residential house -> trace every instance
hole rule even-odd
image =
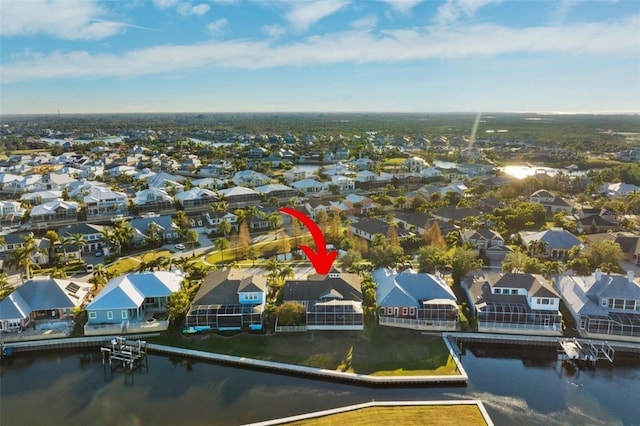
[[[31,326],[36,330],[53,329],[64,329],[67,334],[71,330],[74,317],[74,309],[83,305],[89,295],[90,285],[84,282],[50,278],[46,276],[37,276],[22,284],[0,302],[0,332],[13,332],[22,331]]]
[[[184,275],[182,271],[175,269],[171,271],[158,271],[127,274],[110,280],[86,308],[88,315],[88,320],[84,330],[85,335],[90,335],[132,333],[159,331],[168,328],[168,321],[154,318],[156,313],[165,313],[167,301],[169,296],[180,289]]]
[[[479,218],[482,214],[479,210],[472,208],[441,207],[432,212],[432,216],[437,219],[447,222],[461,222],[466,219],[474,217]]]
[[[204,215],[205,220],[208,225],[213,228],[215,232],[219,232],[218,227],[222,221],[225,221],[231,225],[231,229],[237,231],[238,229],[238,217],[234,214],[229,212],[211,211],[207,211]]]
[[[20,220],[25,211],[20,202],[16,201],[8,201],[0,200],[0,224],[5,225],[11,225],[15,223],[17,224],[20,223]]]
[[[242,186],[250,186],[254,187],[256,186],[267,185],[271,180],[267,175],[257,172],[253,170],[243,170],[235,173],[231,180],[232,180],[235,185]]]
[[[584,244],[576,237],[571,233],[561,228],[552,228],[548,230],[537,232],[521,232],[520,234],[524,245],[529,247],[532,241],[541,241],[545,247],[545,253],[533,254],[537,256],[554,260],[565,261],[568,257],[568,252],[572,247],[577,246],[584,248]]]
[[[58,234],[60,237],[71,238],[77,234],[83,234],[83,239],[87,244],[83,247],[79,247],[82,253],[91,252],[101,250],[106,254],[108,254],[107,242],[104,238],[103,231],[104,233],[104,226],[86,223],[79,223],[67,226],[58,230]]]
[[[562,316],[560,312],[560,295],[542,276],[535,274],[513,273],[497,273],[479,272],[463,281],[462,287],[467,296],[472,310],[478,320],[478,331],[483,332],[517,334],[562,335]]]
[[[259,186],[254,189],[260,194],[264,194],[264,199],[268,200],[274,197],[281,201],[287,201],[292,198],[297,196],[297,191],[294,189],[288,186],[280,184],[269,184],[267,185]]]
[[[606,274],[598,269],[590,276],[557,276],[554,284],[561,294],[564,302],[575,321],[578,331],[582,337],[611,340],[622,340],[640,342],[640,285],[634,278],[634,273],[630,270],[627,275],[613,274]]]
[[[173,221],[172,217],[168,215],[158,216],[136,218],[132,219],[130,223],[135,232],[135,234],[132,241],[135,246],[146,246],[148,242],[150,226],[152,223],[156,225],[161,243],[166,243],[171,242],[179,238],[179,228]]]
[[[262,158],[268,155],[268,150],[262,147],[255,147],[251,149],[250,149],[248,153],[248,158]]]
[[[429,165],[427,163],[424,159],[416,156],[405,159],[402,163],[402,167],[407,170],[418,173]]]
[[[42,179],[42,175],[34,174],[33,175],[21,176],[16,180],[12,180],[4,184],[2,188],[4,192],[12,192],[16,193],[31,192],[38,191],[40,188],[40,183]]]
[[[32,233],[29,232],[15,232],[4,235],[5,244],[0,246],[0,250],[1,258],[5,259],[5,260],[10,258],[12,252],[19,248],[24,247],[26,237]],[[39,238],[35,237],[35,251],[32,253],[31,258],[32,262],[37,265],[47,265],[50,261],[49,253],[50,245],[50,240],[43,238]]]
[[[320,211],[323,211],[327,213],[331,212],[331,205],[330,201],[321,199],[314,199],[316,198],[308,200],[304,205],[308,212],[309,211],[312,218],[315,219]]]
[[[228,187],[228,180],[220,179],[212,177],[205,177],[207,178],[197,179],[192,182],[193,186],[213,190],[223,189]]]
[[[262,198],[259,192],[253,189],[241,186],[237,186],[219,191],[222,196],[222,198],[228,202],[230,207],[238,208],[256,204],[260,202]]]
[[[193,188],[189,190],[177,193],[175,196],[185,211],[202,210],[208,209],[211,204],[217,202],[219,199],[219,195],[210,190],[199,188]]]
[[[382,234],[387,238],[391,225],[379,219],[369,218],[360,218],[358,221],[350,224],[351,233],[368,241],[372,241],[375,234]],[[398,227],[396,227],[398,238],[401,239],[409,237],[412,233],[405,229]]]
[[[307,194],[316,194],[325,191],[325,188],[324,184],[314,179],[307,178],[291,183],[291,186],[298,191]]]
[[[471,230],[463,230],[460,234],[463,243],[468,243],[472,244],[479,249],[482,254],[491,247],[500,247],[504,246],[504,240],[498,232],[490,229],[482,228],[483,229]]]
[[[343,273],[334,268],[327,275],[313,274],[306,280],[287,280],[281,290],[283,302],[296,302],[305,306],[306,330],[362,330],[364,326],[364,318],[362,304],[362,295],[359,275]]]
[[[55,191],[61,191],[69,185],[78,180],[74,178],[67,174],[53,173],[49,173],[44,175],[43,175],[41,180],[37,184],[38,189],[44,191],[54,190]]]
[[[132,198],[132,202],[138,213],[145,213],[154,212],[158,213],[163,212],[175,212],[175,203],[173,197],[168,194],[165,190],[158,188],[150,188],[136,192],[136,196]]]
[[[205,278],[194,298],[186,317],[185,327],[202,327],[220,331],[239,330],[263,330],[263,314],[266,297],[266,278],[260,275],[249,274],[244,270],[232,268],[223,268],[209,273]]]
[[[86,217],[88,221],[109,218],[120,215],[128,215],[128,198],[125,193],[117,191],[113,191],[107,188],[101,187],[93,187],[90,194],[84,197],[84,202]]]
[[[451,222],[447,222],[434,218],[428,214],[419,212],[399,212],[394,215],[394,222],[400,227],[419,234],[423,234],[426,230],[431,228],[436,222],[443,237],[449,233],[457,229]]]
[[[621,229],[617,221],[614,222],[607,218],[603,217],[598,214],[594,214],[594,215],[582,217],[577,219],[577,231],[587,233],[594,233],[612,231],[617,231]]]
[[[537,204],[544,206],[546,210],[549,215],[553,215],[560,212],[571,212],[573,208],[572,204],[561,197],[554,194],[549,191],[541,189],[536,191],[529,196],[529,202]]]
[[[51,226],[66,224],[64,222],[77,222],[78,204],[77,202],[58,200],[34,206],[30,213],[30,220],[33,225],[39,228],[45,228]]]
[[[621,196],[625,197],[627,195],[640,192],[640,187],[636,185],[632,184],[623,183],[622,181],[617,183],[609,183],[602,186],[600,190],[601,193],[608,197]]]
[[[391,269],[384,268],[373,271],[372,276],[377,285],[376,294],[376,302],[379,307],[379,324],[389,326],[425,330],[459,330],[459,317],[456,297],[448,284],[439,276],[418,272],[409,268],[399,273]]]
[[[297,169],[295,167],[291,169],[286,171],[282,176],[284,181],[288,183],[304,179],[306,177],[307,173],[306,171]]]
[[[54,190],[49,191],[39,191],[22,194],[19,201],[24,201],[28,202],[32,205],[36,205],[53,201],[62,200],[62,191]]]

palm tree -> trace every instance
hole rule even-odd
[[[70,237],[60,236],[59,239],[60,245],[62,246],[64,254],[64,259],[65,263],[68,259],[67,254],[67,247],[72,244],[72,240]]]
[[[101,263],[94,266],[94,270],[92,276],[87,280],[94,285],[96,289],[106,284],[107,280],[107,271],[103,264]]]
[[[229,233],[231,230],[231,224],[225,219],[224,219],[218,224],[217,228],[218,232],[226,238],[227,238]]]
[[[277,240],[278,235],[278,231],[279,229],[282,224],[282,217],[280,213],[276,211],[270,214],[269,213],[268,219],[269,227],[275,231],[275,238],[273,239]]]
[[[228,240],[224,238],[219,238],[214,241],[214,245],[216,249],[220,251],[222,263],[224,263],[224,251],[228,248],[230,244]]]
[[[162,240],[161,233],[162,227],[155,222],[150,222],[147,226],[145,232],[147,239],[153,244],[151,245],[157,248]]]
[[[10,266],[15,265],[18,269],[23,268],[28,281],[31,277],[31,270],[38,265],[33,261],[32,256],[36,253],[40,253],[45,252],[38,248],[34,233],[29,234],[21,237],[24,241],[22,246],[9,253],[10,259],[6,262]]]
[[[197,243],[199,238],[197,231],[191,229],[189,230],[188,230],[186,234],[186,241],[192,245],[192,256],[196,257],[195,256],[195,243]]]
[[[293,278],[295,275],[295,271],[290,265],[286,265],[282,267],[281,268],[278,274],[279,279],[283,280],[283,281],[287,279],[288,278]]]
[[[72,244],[76,245],[79,249],[80,259],[82,258],[82,254],[84,250],[84,246],[85,248],[87,246],[87,242],[84,238],[84,234],[80,233],[74,233],[70,235],[70,236],[72,243]]]
[[[546,252],[547,242],[539,240],[533,240],[528,243],[527,247],[532,256],[544,256]]]
[[[247,249],[247,258],[252,260],[253,262],[252,266],[256,267],[255,266],[255,261],[259,255],[260,251],[256,246],[252,245]]]

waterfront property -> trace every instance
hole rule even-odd
[[[249,275],[240,269],[230,268],[224,268],[212,272],[207,275],[195,296],[190,309],[186,316],[186,327],[209,327],[214,330],[224,331],[229,330],[262,330],[264,304],[266,296],[266,280],[263,276]]]
[[[627,276],[616,274],[604,274],[599,269],[589,276],[558,276],[555,283],[569,311],[574,318],[580,335],[584,337],[640,342],[640,285],[635,281],[633,272],[628,272]]]
[[[160,271],[129,274],[110,280],[91,303],[86,308],[88,315],[88,321],[85,327],[85,335],[109,334],[158,331],[168,328],[168,321],[156,318],[156,316],[166,313],[166,305],[168,297],[174,292],[180,289],[184,273],[177,269],[171,272],[165,271]]]
[[[468,278],[462,283],[462,287],[468,297],[472,311],[478,318],[478,331],[483,332],[550,335],[562,335],[562,316],[559,311],[560,305],[560,296],[557,292],[542,276],[535,274],[513,273],[494,273],[480,272]]]
[[[326,275],[316,274],[309,276],[307,280],[287,280],[281,290],[283,302],[297,302],[305,306],[306,318],[306,330],[362,330],[364,326],[364,318],[362,304],[362,295],[359,276],[355,274],[342,273],[334,268]]]
[[[67,280],[50,278],[46,276],[37,276],[18,287],[8,296],[0,302],[0,332],[21,332],[30,327],[37,329],[49,327],[49,329],[60,328],[69,328],[74,318],[74,309],[82,305],[89,294],[90,286],[85,283]]]
[[[451,331],[459,329],[459,320],[456,297],[451,289],[441,277],[425,273],[418,273],[410,268],[400,273],[386,268],[382,268],[372,272],[372,278],[377,283],[376,301],[379,306],[379,324],[390,326],[426,330],[444,330]]]

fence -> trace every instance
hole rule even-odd
[[[562,328],[561,324],[555,324],[545,325],[530,323],[518,323],[498,322],[478,321],[478,331],[487,332],[517,333],[526,331],[537,334],[554,335],[562,335]]]
[[[120,334],[154,332],[166,330],[169,326],[169,320],[163,320],[161,321],[155,320],[151,322],[148,321],[144,322],[124,322],[117,324],[86,324],[84,327],[84,332],[85,336],[89,336],[115,334]]]

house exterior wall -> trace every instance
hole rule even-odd
[[[264,292],[242,292],[238,293],[239,303],[242,304],[249,304],[258,305],[264,303],[265,297]]]

